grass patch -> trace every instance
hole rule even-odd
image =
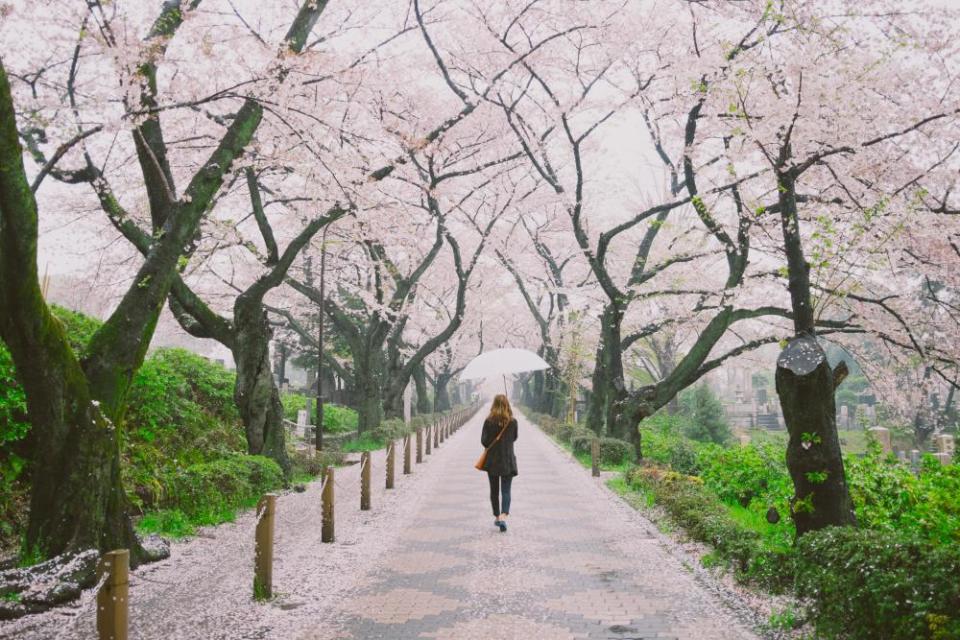
[[[162,510],[146,514],[137,522],[136,527],[137,532],[143,535],[158,534],[162,536],[177,539],[195,535],[195,526],[183,512],[176,509],[171,510]]]
[[[364,433],[360,438],[349,440],[343,443],[342,447],[342,451],[347,453],[366,452],[382,449],[386,446],[387,442],[368,433]]]
[[[728,512],[734,522],[745,529],[756,532],[760,537],[759,539],[764,548],[769,551],[789,552],[793,544],[794,532],[793,527],[787,526],[782,522],[775,525],[768,522],[765,515],[739,505],[725,504]]]
[[[22,594],[18,592],[13,592],[4,594],[0,597],[3,601],[13,603],[20,603],[22,599]]]

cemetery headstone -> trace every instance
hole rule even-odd
[[[873,427],[867,430],[872,436],[879,441],[883,449],[884,453],[892,453],[892,444],[890,431],[888,429],[881,427]]]

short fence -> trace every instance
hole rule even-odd
[[[97,598],[97,627],[99,640],[127,640],[128,634],[129,550],[122,549],[108,552],[102,556],[98,569]],[[253,582],[253,598],[258,601],[273,598],[273,555],[278,509],[277,495],[271,493],[263,496],[257,507],[257,518],[254,531],[255,544]],[[474,416],[480,405],[475,403],[467,407],[441,416],[431,424],[405,436],[402,441],[403,475],[412,474],[413,442],[416,447],[415,459],[417,464],[423,463],[423,443],[428,455]],[[321,540],[325,543],[335,542],[335,469],[331,465],[324,468],[321,489]],[[371,479],[372,471],[372,458],[368,451],[361,454],[360,471],[360,510],[369,510],[372,505]],[[395,488],[396,440],[387,444],[385,471],[385,488]]]

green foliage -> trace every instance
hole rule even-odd
[[[694,539],[711,545],[719,556],[732,566],[741,579],[757,582],[776,589],[783,589],[786,572],[782,570],[788,557],[780,544],[769,544],[761,533],[732,517],[729,508],[697,478],[652,467],[637,467],[628,472],[626,479],[630,486],[644,489],[654,494],[657,503],[662,505],[674,520]],[[777,526],[766,524],[771,529]]]
[[[374,451],[385,447],[385,442],[381,439],[375,437],[369,432],[363,434],[357,439],[352,439],[344,443],[341,450],[346,453],[353,452]]]
[[[50,305],[51,313],[62,323],[68,341],[75,354],[81,360],[86,354],[87,346],[93,336],[103,324],[101,320],[65,308],[58,305]]]
[[[233,399],[234,374],[223,367],[182,349],[161,349],[149,356],[134,378],[130,391],[123,445],[123,471],[125,485],[134,503],[144,509],[155,507],[163,498],[165,490],[162,478],[174,469],[212,461],[244,451],[246,446],[242,428]]]
[[[600,439],[600,461],[602,465],[620,465],[632,461],[634,457],[634,448],[631,443],[618,439],[605,437]]]
[[[731,439],[731,432],[726,420],[725,413],[721,402],[706,384],[701,384],[683,393],[680,397],[681,411],[690,420],[684,425],[683,432],[689,438],[702,442],[710,442],[722,445]]]
[[[391,418],[382,421],[378,426],[373,429],[371,435],[373,440],[377,440],[385,442],[401,438],[411,431],[411,428],[406,425],[403,419],[399,418]]]
[[[297,422],[298,412],[306,409],[307,399],[306,395],[295,393],[281,393],[280,397],[283,410],[284,418],[293,422]]]
[[[749,508],[763,515],[770,507],[775,507],[782,513],[788,513],[789,498],[793,495],[793,485],[785,466],[783,449],[767,442],[724,448],[702,449],[699,456],[700,475],[708,488],[715,492],[720,499],[729,504]]]
[[[177,510],[193,525],[209,525],[232,520],[237,509],[253,507],[263,494],[282,487],[284,483],[283,472],[274,461],[265,457],[239,454],[208,462],[196,464],[169,472],[160,479],[165,491],[159,505],[162,509]]]
[[[851,457],[846,459],[847,479],[860,526],[883,531],[908,533],[918,538],[941,544],[957,544],[960,540],[960,468],[956,465],[942,465],[932,456],[926,455],[922,460],[919,476],[890,456],[885,454],[878,443],[873,442],[868,445],[868,452],[863,458]]]
[[[340,433],[356,431],[358,427],[358,412],[348,407],[332,404],[324,404],[324,430],[328,433]]]
[[[934,545],[909,535],[849,528],[829,528],[802,536],[797,545],[795,566],[797,594],[807,600],[818,633],[824,637],[856,640],[943,639],[960,637],[960,549],[955,545]]]
[[[347,407],[334,404],[324,403],[324,433],[343,433],[357,430],[358,416],[356,411]],[[297,422],[298,412],[307,408],[307,395],[295,393],[282,393],[281,402],[283,406],[284,418],[293,422]],[[309,417],[309,422],[315,425],[316,419],[315,415]]]

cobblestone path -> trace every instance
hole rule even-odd
[[[517,453],[520,475],[515,479],[508,533],[502,533],[492,524],[486,475],[471,467],[479,452],[479,415],[441,446],[447,449],[436,461],[441,480],[432,484],[398,537],[398,542],[381,557],[380,567],[363,577],[352,593],[341,599],[334,616],[343,638],[403,640],[425,638],[438,640],[507,639],[564,640],[578,638],[646,639],[650,638],[751,640],[757,637],[732,615],[661,546],[642,517],[630,517],[604,487],[527,421],[521,419]]]

